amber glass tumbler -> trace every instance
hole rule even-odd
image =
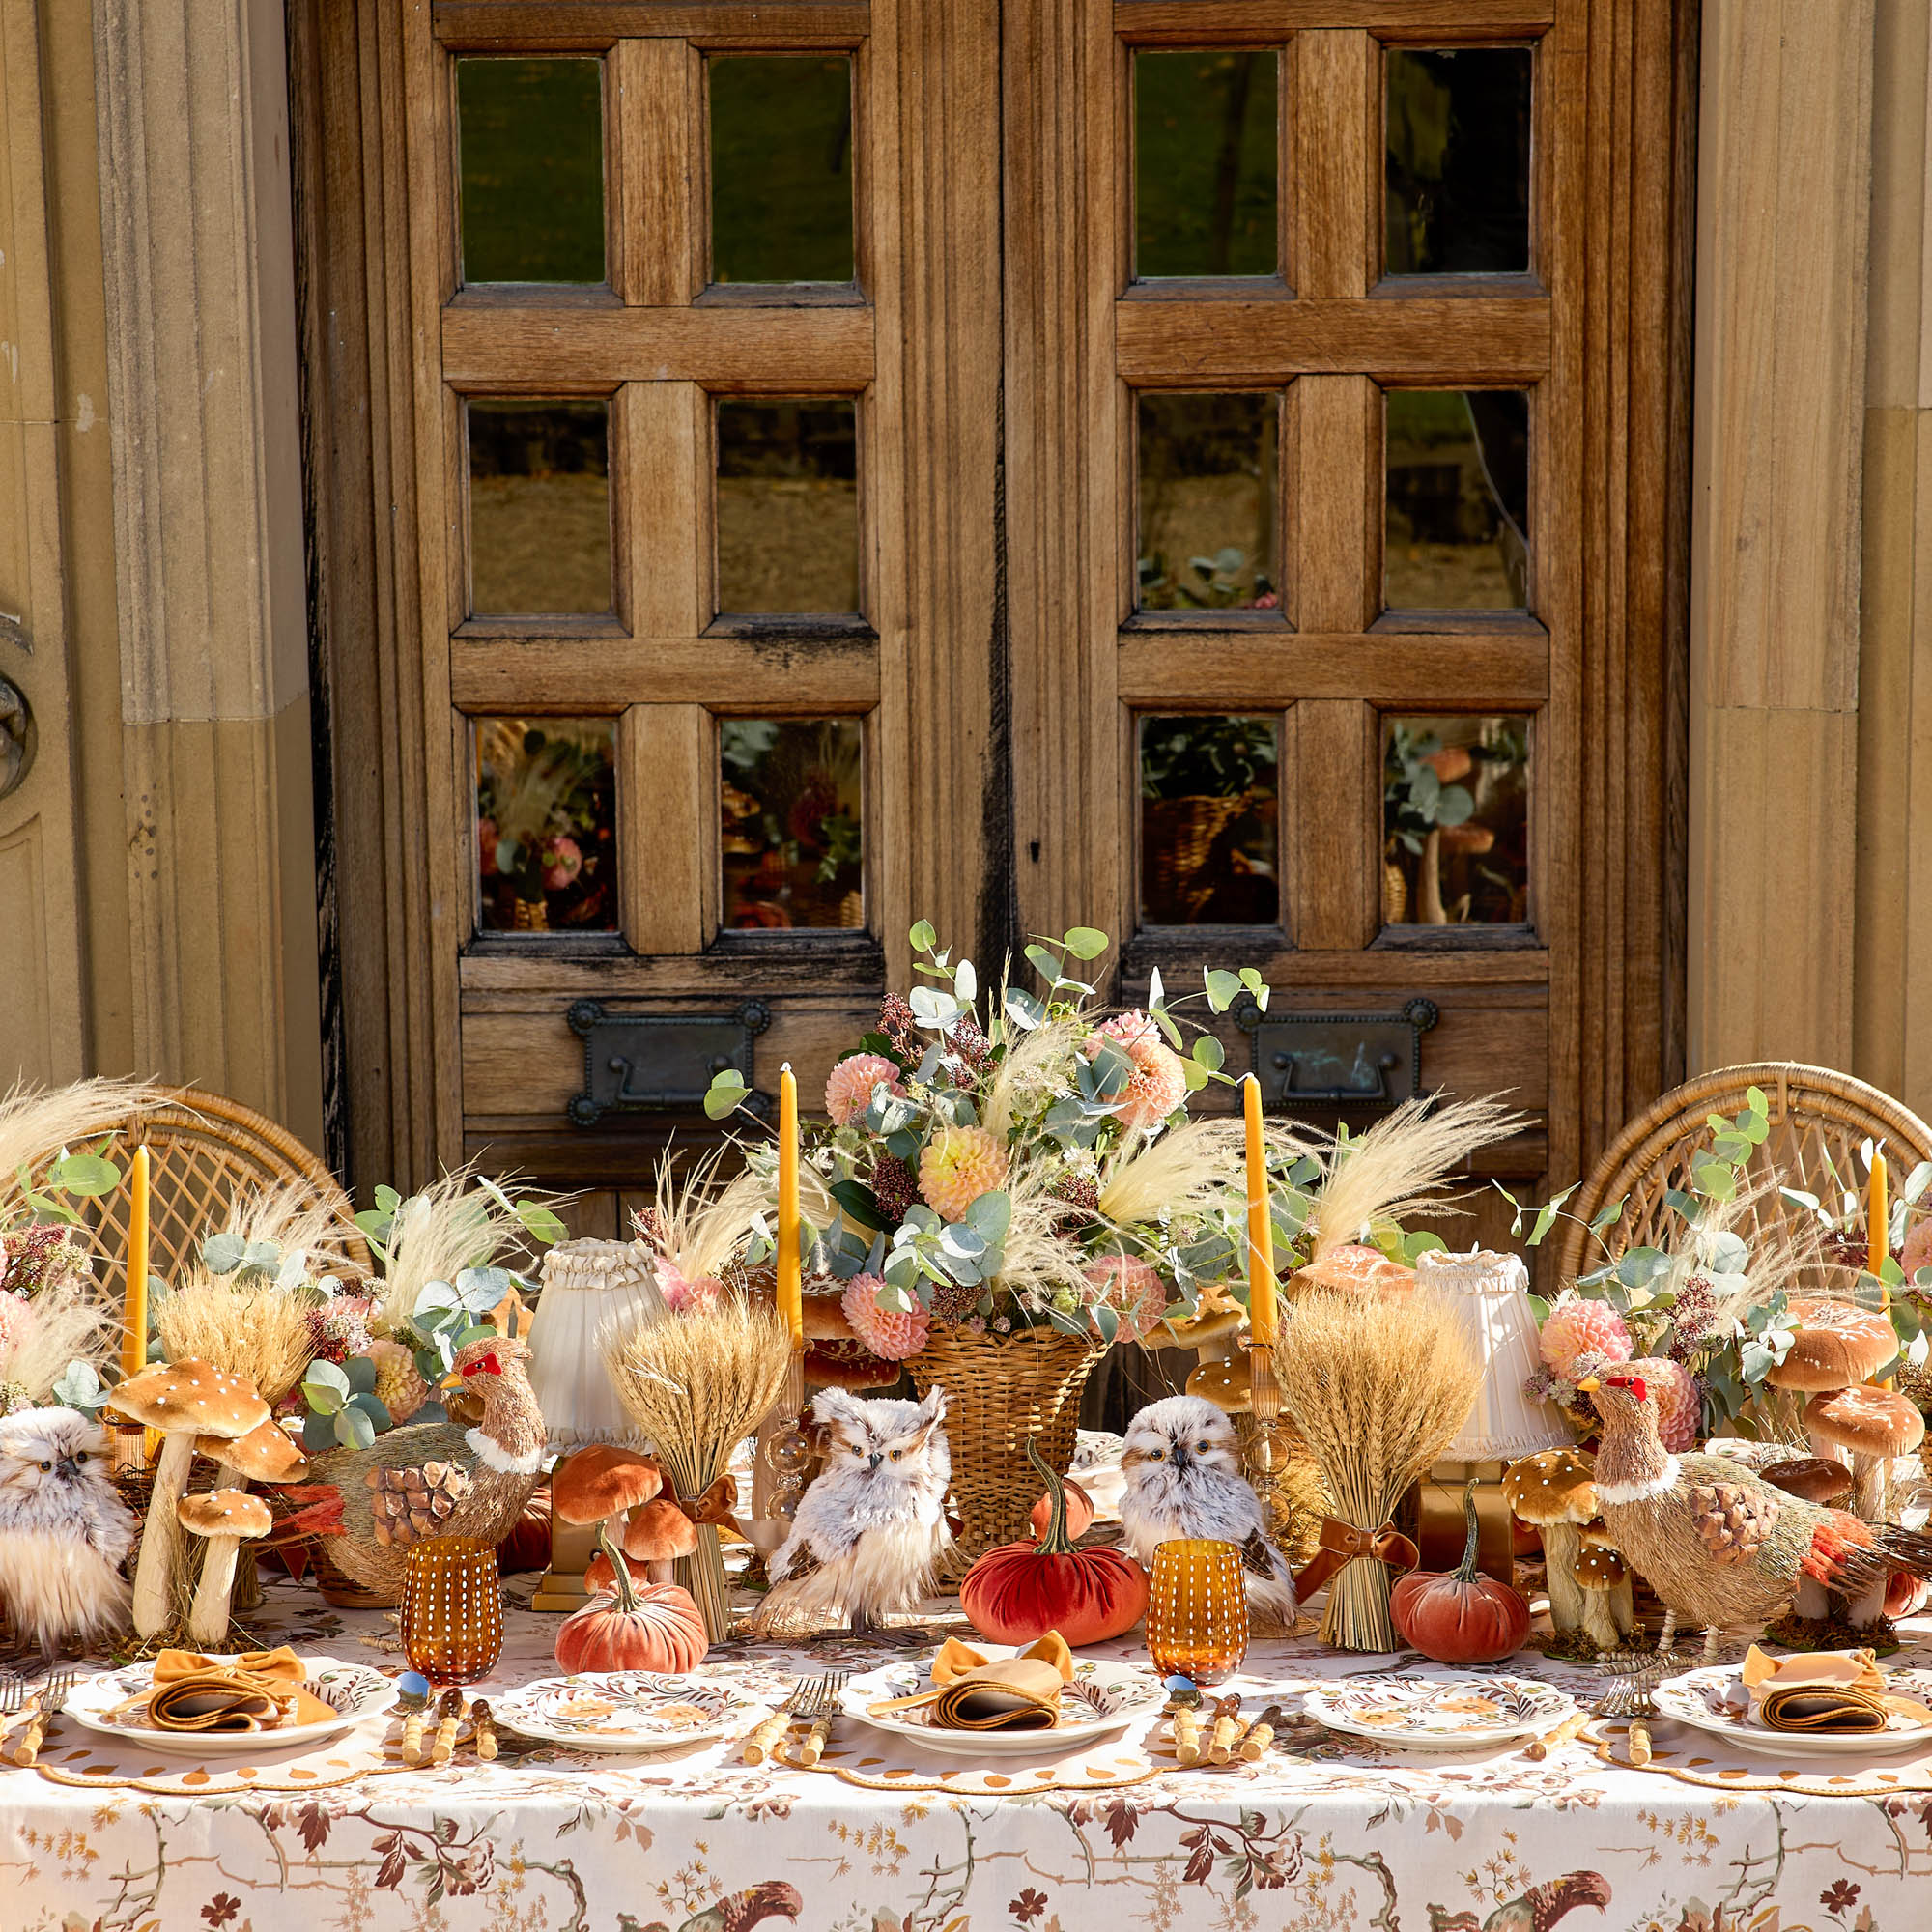
[[[1146,1625],[1148,1648],[1157,1670],[1163,1675],[1180,1674],[1203,1686],[1221,1683],[1240,1665],[1248,1642],[1249,1622],[1239,1546],[1222,1540],[1192,1539],[1164,1542],[1155,1549]]]
[[[494,1548],[470,1539],[440,1536],[414,1547],[407,1554],[400,1623],[404,1647],[411,1665],[434,1683],[460,1684],[485,1676],[500,1657],[503,1635],[503,1601]]]

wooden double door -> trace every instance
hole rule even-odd
[[[1360,1122],[1413,1088],[1509,1093],[1535,1124],[1497,1157],[1512,1185],[1563,1184],[1629,1109],[1675,1075],[1679,1042],[1682,329],[1690,22],[1638,0],[440,0],[399,13],[310,3],[294,11],[320,640],[328,674],[338,1094],[359,1182],[473,1156],[593,1190],[584,1225],[611,1229],[715,1065],[734,1059],[767,1091],[787,1059],[811,1090],[910,969],[906,931],[921,917],[986,966],[1016,937],[1088,923],[1121,937],[1113,991],[1124,1003],[1215,964],[1259,965],[1276,1000],[1225,1037],[1283,1107]]]

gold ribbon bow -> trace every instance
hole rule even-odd
[[[1394,1572],[1406,1572],[1416,1568],[1421,1558],[1416,1545],[1387,1521],[1378,1530],[1368,1530],[1330,1516],[1323,1518],[1318,1549],[1294,1579],[1297,1597],[1304,1602],[1349,1562],[1366,1558],[1379,1560]]]
[[[127,1701],[122,1710],[145,1706],[151,1725],[157,1729],[176,1731],[225,1730],[268,1730],[327,1719],[334,1715],[332,1708],[303,1689],[307,1668],[288,1646],[219,1658],[184,1650],[163,1650],[156,1659],[149,1691]]]
[[[674,1494],[669,1498],[676,1508],[696,1525],[713,1524],[738,1529],[735,1519],[736,1486],[733,1477],[726,1473],[722,1475],[696,1499]]]

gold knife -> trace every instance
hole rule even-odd
[[[457,1735],[466,1702],[459,1688],[453,1687],[444,1693],[438,1706],[439,1727],[429,1754],[432,1766],[447,1763],[453,1754]]]

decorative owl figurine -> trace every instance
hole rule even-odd
[[[1253,1615],[1285,1625],[1294,1622],[1297,1606],[1292,1565],[1265,1537],[1260,1500],[1240,1471],[1234,1425],[1224,1412],[1200,1397],[1177,1395],[1154,1402],[1139,1410],[1128,1424],[1122,1460],[1124,1487],[1121,1510],[1125,1540],[1134,1556],[1151,1569],[1157,1545],[1166,1540],[1206,1538],[1235,1543],[1242,1548],[1247,1598]]]
[[[138,1522],[108,1477],[112,1453],[106,1431],[73,1408],[40,1406],[0,1418],[0,1603],[10,1614],[18,1646],[34,1642],[50,1662],[65,1642],[84,1649],[128,1626],[131,1592],[120,1571],[132,1544]]]
[[[944,1424],[946,1393],[936,1385],[921,1403],[890,1399],[863,1400],[838,1387],[827,1387],[816,1396],[812,1415],[828,1432],[822,1469],[799,1501],[791,1533],[769,1562],[770,1590],[753,1621],[755,1630],[845,1616],[854,1634],[876,1629],[888,1612],[909,1610],[930,1589],[936,1567],[950,1541],[942,1507],[952,1470]]]

